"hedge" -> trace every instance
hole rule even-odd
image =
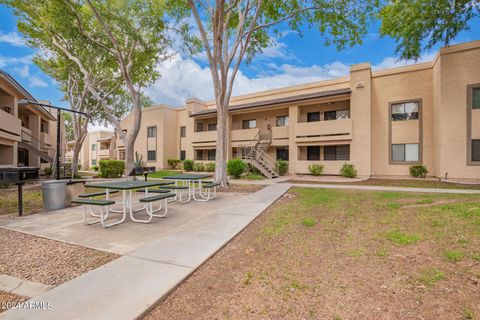
[[[117,178],[121,177],[124,173],[125,169],[125,162],[121,160],[100,160],[99,163],[100,174],[102,177],[109,178]]]

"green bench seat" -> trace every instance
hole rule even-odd
[[[114,200],[104,200],[98,199],[100,200],[92,199],[75,199],[70,202],[73,203],[87,205],[104,206],[116,204]]]
[[[221,183],[208,183],[204,185],[201,186],[204,188],[213,188],[221,185],[219,184]]]
[[[84,198],[88,198],[98,196],[106,195],[106,191],[101,191],[97,192],[94,192],[82,194],[77,197]],[[120,191],[116,190],[111,190],[113,191],[109,191],[109,194],[117,193]]]
[[[168,190],[152,189],[148,189],[148,193],[161,193],[159,194],[167,193],[170,191]],[[139,189],[137,190],[135,191],[137,192],[145,192],[145,189]]]
[[[187,186],[160,186],[159,189],[176,190],[185,190],[190,188]]]
[[[175,194],[170,192],[168,193],[160,194],[143,198],[138,201],[147,203],[156,201],[161,200],[167,199],[168,198],[175,197]]]

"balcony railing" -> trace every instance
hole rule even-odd
[[[193,135],[192,142],[195,143],[200,143],[215,142],[217,139],[217,131],[201,131],[199,132],[194,132]]]
[[[352,137],[352,119],[343,119],[339,120],[320,121],[314,122],[297,123],[295,126],[295,141],[298,142],[324,141],[339,140],[350,140]]]
[[[259,130],[258,128],[254,128],[252,129],[246,129],[232,130],[231,133],[231,141],[234,142],[243,142],[250,141],[255,138],[256,135],[258,134]]]

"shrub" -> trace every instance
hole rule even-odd
[[[176,159],[167,159],[168,166],[169,164],[173,170],[174,169],[175,169],[181,161],[182,160]]]
[[[205,167],[203,163],[197,162],[195,163],[194,163],[193,167],[193,171],[204,171],[205,169]]]
[[[99,166],[98,165],[94,165],[93,167],[92,165],[92,170],[96,172],[99,170]]]
[[[320,176],[323,170],[324,166],[319,164],[312,164],[310,165],[309,165],[308,169],[311,174],[315,176]]]
[[[353,178],[357,176],[357,170],[356,170],[354,165],[352,164],[344,163],[340,170],[340,175],[344,177],[351,178]]]
[[[109,178],[118,178],[122,176],[125,170],[125,162],[121,160],[100,160],[99,163],[100,174],[102,177]]]
[[[189,160],[187,159],[183,161],[183,169],[187,171],[193,171],[194,163],[196,163],[192,160]]]
[[[419,178],[425,178],[428,172],[429,172],[426,167],[427,166],[421,165],[413,165],[409,167],[410,174],[411,176]]]
[[[280,175],[285,175],[288,171],[288,161],[280,160],[278,160],[276,164],[277,166],[278,171]]]
[[[241,176],[244,172],[246,168],[247,167],[245,162],[240,159],[232,159],[227,162],[227,170],[228,174],[236,178],[240,178]]]
[[[205,165],[205,170],[209,172],[214,172],[215,170],[215,162],[210,162],[206,164]]]
[[[49,167],[45,167],[43,170],[44,175],[48,176],[52,175],[53,171],[52,167],[50,165]]]

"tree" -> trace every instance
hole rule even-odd
[[[74,126],[73,122],[73,118],[70,112],[62,112],[62,116],[65,122],[65,138],[67,142],[70,141],[72,141],[74,138],[73,127]]]
[[[381,34],[390,36],[394,38],[398,44],[396,51],[402,59],[411,59],[418,60],[422,52],[430,49],[438,43],[442,43],[447,46],[458,34],[459,32],[470,29],[469,21],[480,15],[480,4],[478,0],[394,0],[380,10],[380,18],[382,19]]]
[[[94,99],[98,101],[103,112],[125,145],[126,170],[133,168],[134,158],[134,144],[140,128],[143,103],[142,90],[149,86],[159,75],[155,69],[158,62],[168,57],[169,40],[165,37],[162,18],[163,10],[160,1],[134,0],[120,0],[116,1],[98,0],[0,0],[14,8],[19,18],[19,30],[26,35],[31,45],[44,49],[44,52],[54,52],[63,55],[75,64],[82,74],[82,82]],[[116,115],[118,106],[109,104],[110,95],[117,89],[123,91],[129,98],[129,105],[134,118],[133,127],[124,132],[120,125],[120,120]]]
[[[213,5],[210,1],[183,0],[175,2],[180,11],[189,9],[198,29],[202,45],[208,59],[214,86],[214,93],[217,109],[217,134],[215,179],[223,186],[227,185],[226,165],[228,133],[227,127],[228,107],[238,69],[244,60],[250,61],[272,42],[272,33],[278,33],[280,27],[288,27],[292,30],[301,31],[301,27],[305,25],[317,27],[326,44],[334,43],[339,50],[348,45],[353,45],[361,42],[361,36],[366,33],[366,25],[377,7],[377,0],[313,0],[309,1],[295,0],[286,1],[276,0],[216,0]]]

